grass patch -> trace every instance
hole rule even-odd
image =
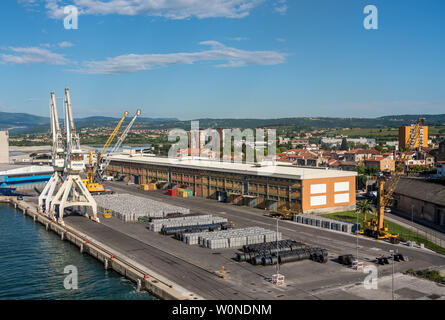
[[[434,251],[441,254],[445,254],[445,248],[442,247],[429,240],[424,236],[417,234],[413,231],[391,221],[385,219],[384,223],[388,228],[388,232],[399,235],[399,237],[405,240],[414,241],[418,243],[424,243],[425,247]],[[357,219],[357,214],[353,211],[347,211],[343,212],[325,214],[321,215],[321,216],[342,221],[353,222],[355,223]],[[359,213],[358,221],[362,227],[363,218],[363,214]],[[371,217],[368,213],[368,219]]]
[[[439,271],[435,270],[431,270],[427,269],[414,271],[413,269],[406,270],[406,274],[412,275],[442,284],[445,284],[445,276],[442,276]]]

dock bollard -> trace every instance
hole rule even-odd
[[[225,277],[225,268],[226,267],[222,266],[222,276],[223,280]]]

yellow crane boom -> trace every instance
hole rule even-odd
[[[93,166],[93,154],[94,153],[90,152],[89,165],[87,175],[87,179],[84,180],[85,185],[90,192],[101,192],[105,190],[102,185],[98,183],[95,183],[94,179],[95,175],[106,152],[110,146],[112,142],[116,136],[123,122],[128,115],[128,111],[125,111],[122,117],[108,138],[106,142],[98,154],[96,160],[96,162]]]
[[[369,222],[365,217],[364,224],[364,233],[369,236],[382,239],[387,238],[394,238],[398,235],[393,235],[388,232],[388,228],[384,224],[385,207],[388,206],[397,185],[401,177],[405,171],[404,163],[406,159],[405,155],[402,151],[399,163],[396,167],[394,172],[388,180],[383,176],[379,177],[378,182],[378,191],[377,214],[377,219],[371,219]],[[425,124],[425,118],[419,118],[410,137],[409,151],[415,150],[416,141],[420,138],[420,128]],[[419,151],[421,148],[422,144],[419,140]],[[395,154],[393,159],[397,161]]]

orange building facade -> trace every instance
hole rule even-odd
[[[333,208],[337,207],[354,206],[356,203],[356,194],[355,179],[354,175],[349,177],[324,178],[320,179],[308,179],[302,180],[303,189],[302,192],[302,212],[315,212],[332,211]]]
[[[411,137],[412,135],[414,138],[414,132],[415,126],[401,126],[403,127],[399,127],[399,149],[418,148],[419,146],[424,147],[428,147],[428,126],[421,126],[420,129],[420,133],[419,137],[415,140],[413,145],[410,145]]]

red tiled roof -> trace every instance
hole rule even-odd
[[[354,149],[347,152],[345,153],[348,154],[368,154],[378,155],[382,154],[378,151],[374,149]]]

